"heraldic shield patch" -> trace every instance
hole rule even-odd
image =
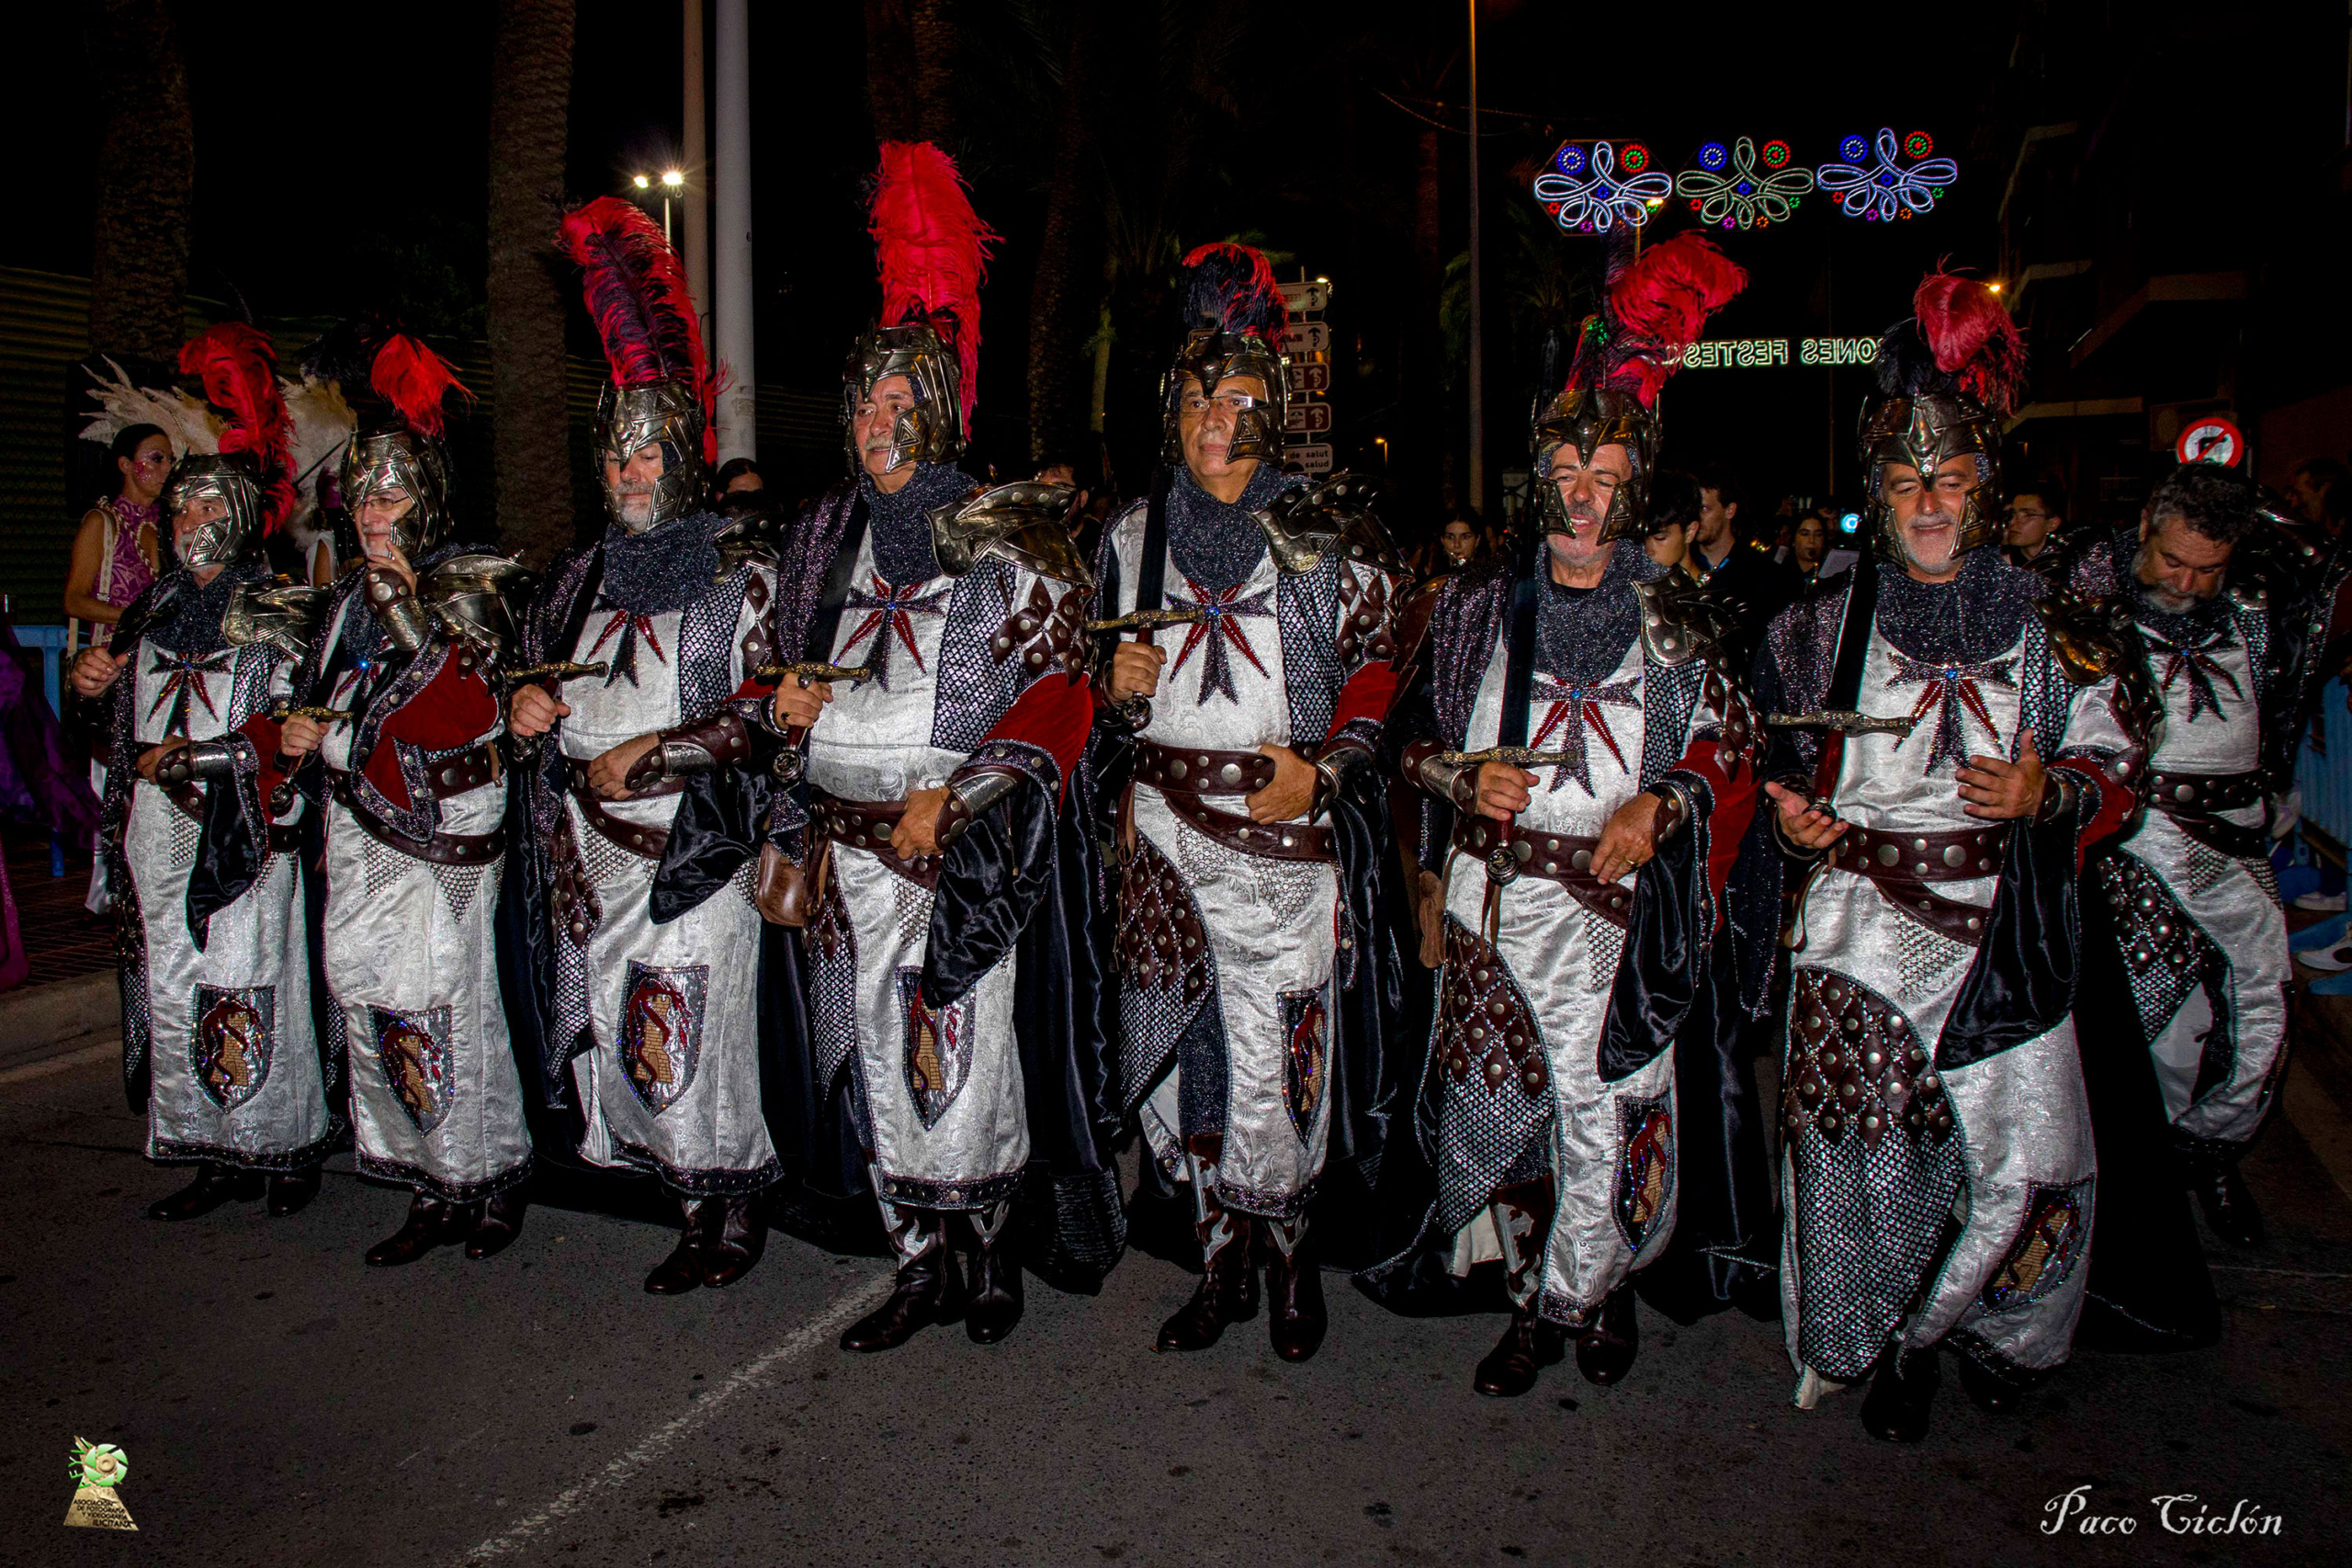
[[[2066,1186],[2034,1186],[2027,1202],[2025,1222],[2000,1267],[1994,1272],[1982,1292],[1981,1303],[1987,1312],[1998,1313],[2026,1306],[2052,1293],[2066,1282],[2086,1248],[2091,1217],[2093,1181],[2087,1180]]]
[[[896,970],[903,1025],[902,1060],[906,1084],[919,1118],[926,1130],[937,1124],[967,1080],[972,1059],[970,1003],[968,998],[938,1010],[927,1006],[920,996],[921,968],[910,966]]]
[[[689,1089],[699,1064],[709,970],[707,964],[664,968],[630,962],[619,1032],[619,1059],[632,1090],[648,1111],[657,1115],[677,1102]]]
[[[1621,1136],[1614,1208],[1618,1225],[1630,1248],[1638,1253],[1654,1234],[1671,1205],[1676,1172],[1674,1136],[1669,1109],[1664,1099],[1622,1101],[1619,1107]]]
[[[192,1069],[205,1094],[223,1111],[234,1111],[252,1100],[266,1083],[275,1053],[275,987],[220,987],[200,985],[196,987],[195,1023],[189,1044]]]
[[[421,1133],[433,1133],[447,1116],[451,1103],[451,1010],[445,1005],[414,1013],[371,1008],[370,1012],[374,1047],[388,1084],[404,1111]]]
[[[1329,1010],[1322,988],[1280,993],[1284,1031],[1283,1090],[1285,1106],[1301,1142],[1311,1142],[1316,1121],[1327,1091],[1329,1057]]]

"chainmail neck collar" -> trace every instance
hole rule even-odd
[[[211,654],[229,645],[221,628],[230,598],[238,583],[265,578],[269,574],[257,564],[243,563],[224,568],[209,584],[198,586],[188,568],[177,569],[157,591],[175,594],[167,614],[150,626],[144,635],[147,640],[171,652],[190,657]]]
[[[903,588],[930,581],[940,574],[929,513],[958,501],[972,488],[974,481],[952,464],[922,463],[895,493],[884,493],[861,468],[858,483],[867,509],[876,570],[891,586]]]
[[[1266,534],[1255,516],[1283,489],[1288,479],[1273,464],[1261,461],[1237,502],[1222,502],[1201,487],[1187,467],[1178,467],[1169,491],[1166,512],[1170,553],[1177,569],[1195,588],[1216,594],[1238,587],[1250,577],[1266,553]]]
[[[609,525],[603,542],[604,558],[603,597],[616,607],[634,614],[651,615],[678,611],[710,592],[718,576],[718,557],[711,536],[729,521],[717,513],[702,512],[670,519],[640,533],[629,534],[616,525]]]
[[[1583,592],[1566,588],[1551,579],[1549,547],[1539,546],[1537,570],[1543,574],[1537,622],[1536,656],[1538,671],[1569,685],[1586,686],[1601,680],[1618,669],[1639,629],[1640,608],[1633,585],[1657,578],[1663,570],[1632,541],[1619,542],[1599,584]]]
[[[2232,629],[2231,617],[2222,592],[2199,602],[2187,612],[2167,612],[2154,605],[2144,587],[2134,580],[2125,585],[2132,618],[2144,629],[2175,647],[2200,647],[2227,634]]]
[[[2009,565],[1998,550],[1981,548],[1968,552],[1955,579],[1940,583],[1921,582],[1894,562],[1880,563],[1876,628],[1899,650],[1917,660],[1976,664],[2004,652],[2017,641],[2041,584],[2036,575]]]

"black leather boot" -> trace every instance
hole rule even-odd
[[[765,1209],[755,1193],[711,1201],[722,1206],[711,1231],[704,1236],[700,1248],[702,1283],[710,1288],[724,1288],[748,1274],[763,1255],[767,1228]]]
[[[969,1299],[964,1325],[972,1342],[988,1346],[1002,1340],[1021,1320],[1024,1308],[1023,1274],[1020,1263],[1012,1251],[1007,1228],[1011,1209],[1009,1200],[969,1216],[975,1245],[971,1263]]]
[[[2015,1408],[2024,1389],[1964,1352],[1958,1359],[1959,1380],[1967,1396],[1976,1407],[1987,1413],[1996,1413]]]
[[[1191,1352],[1216,1345],[1227,1325],[1250,1320],[1256,1314],[1255,1280],[1250,1254],[1250,1217],[1227,1210],[1214,1193],[1202,1185],[1195,1188],[1200,1215],[1195,1225],[1203,1246],[1204,1272],[1190,1300],[1160,1325],[1156,1348],[1162,1352]]]
[[[1302,1362],[1313,1356],[1325,1337],[1328,1322],[1319,1269],[1306,1240],[1306,1220],[1304,1215],[1290,1221],[1266,1220],[1258,1226],[1265,1242],[1266,1286],[1271,1341],[1277,1354],[1287,1362]]]
[[[966,1312],[966,1288],[961,1271],[947,1245],[944,1215],[939,1213],[899,1208],[890,1229],[891,1244],[900,1258],[894,1292],[880,1307],[845,1330],[839,1342],[844,1350],[871,1354],[900,1347],[926,1326],[956,1323]]]
[[[1873,1437],[1892,1442],[1911,1443],[1921,1441],[1928,1431],[1930,1408],[1940,1377],[1937,1349],[1907,1349],[1898,1344],[1890,1346],[1880,1359],[1860,1413],[1863,1426]]]
[[[454,1240],[449,1205],[423,1192],[415,1192],[402,1225],[394,1234],[365,1253],[365,1263],[371,1267],[396,1267],[414,1262],[435,1248]]]
[[[180,1221],[197,1218],[229,1201],[251,1201],[264,1196],[264,1179],[260,1172],[238,1171],[208,1161],[198,1166],[194,1180],[179,1190],[151,1204],[147,1211],[149,1218],[163,1221]]]
[[[471,1223],[464,1250],[469,1259],[481,1260],[495,1256],[517,1238],[528,1203],[518,1187],[490,1197]]]
[[[1474,1375],[1474,1390],[1483,1395],[1518,1398],[1535,1387],[1541,1369],[1556,1364],[1565,1357],[1566,1330],[1538,1316],[1532,1305],[1514,1308],[1506,1330],[1493,1349],[1478,1363]]]
[[[1605,1298],[1590,1326],[1577,1338],[1576,1355],[1579,1371],[1589,1382],[1600,1386],[1611,1386],[1622,1381],[1635,1360],[1638,1348],[1638,1330],[1634,1297],[1630,1284],[1621,1284]]]
[[[2219,1237],[2235,1246],[2252,1247],[2260,1246],[2266,1237],[2262,1216],[2233,1156],[2200,1149],[2187,1157],[2190,1185],[2210,1227]]]
[[[266,1213],[275,1217],[290,1216],[307,1206],[320,1190],[322,1168],[315,1165],[302,1170],[270,1174],[267,1184]]]
[[[702,1277],[699,1246],[700,1233],[708,1222],[705,1213],[718,1201],[680,1198],[682,1223],[680,1235],[672,1252],[646,1276],[643,1288],[649,1294],[673,1295],[687,1292],[701,1286]]]

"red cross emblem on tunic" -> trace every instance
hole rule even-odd
[[[871,634],[876,641],[869,661],[877,687],[888,691],[889,636],[894,635],[914,661],[917,671],[928,672],[912,628],[911,615],[943,616],[944,604],[953,589],[942,588],[929,594],[920,594],[921,582],[894,588],[878,575],[873,575],[871,593],[852,590],[844,600],[844,608],[866,611],[865,617],[842,643],[838,658],[846,660],[854,648]]]
[[[1211,594],[1187,579],[1193,600],[1171,594],[1168,598],[1174,608],[1202,611],[1206,618],[1190,627],[1184,643],[1169,671],[1171,678],[1197,649],[1205,647],[1204,672],[1195,705],[1204,705],[1213,691],[1239,703],[1227,649],[1237,650],[1262,677],[1271,675],[1252,647],[1239,617],[1265,617],[1273,615],[1269,604],[1275,591],[1268,588],[1245,599],[1238,598],[1242,583]]]
[[[1551,788],[1555,791],[1572,777],[1590,794],[1594,794],[1586,752],[1587,733],[1597,736],[1623,771],[1631,771],[1604,716],[1603,706],[1639,707],[1639,676],[1594,686],[1572,685],[1539,675],[1534,683],[1534,698],[1552,704],[1530,742],[1531,750],[1553,750],[1570,755],[1575,761],[1556,766]]]

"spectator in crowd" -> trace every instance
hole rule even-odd
[[[119,615],[155,578],[157,560],[158,498],[175,458],[169,439],[160,427],[147,423],[126,425],[115,437],[109,450],[120,477],[118,494],[96,501],[83,517],[73,549],[62,597],[71,627],[69,644],[103,646]]]
[[[2292,473],[2291,487],[2293,497],[2307,521],[2325,530],[2331,536],[2341,530],[2347,503],[2352,502],[2352,484],[2348,484],[2346,466],[2332,459],[2318,457],[2299,464]]]
[[[1084,558],[1091,560],[1100,536],[1102,519],[1092,505],[1097,487],[1080,461],[1071,454],[1051,449],[1046,452],[1034,475],[1034,482],[1068,486],[1077,491],[1070,513],[1070,526],[1074,536],[1079,542]]]
[[[2055,484],[2045,480],[2011,497],[2008,507],[2006,542],[2029,561],[2039,556],[2052,534],[2064,525],[2065,503],[2063,491]]]
[[[1708,584],[1714,596],[1728,609],[1736,629],[1732,641],[1752,647],[1767,623],[1796,595],[1797,581],[1793,569],[1777,561],[1762,547],[1743,547],[1736,528],[1741,496],[1736,475],[1724,465],[1709,462],[1696,471],[1700,510],[1689,531],[1689,552],[1684,568]]]
[[[1701,506],[1701,491],[1693,477],[1677,469],[1660,469],[1653,480],[1648,506],[1648,533],[1643,544],[1647,556],[1663,567],[1692,571],[1689,561],[1689,537]]]
[[[1791,542],[1792,564],[1801,582],[1809,582],[1817,579],[1829,547],[1829,523],[1823,511],[1815,510],[1797,519],[1792,529]]]
[[[722,502],[729,495],[746,492],[758,492],[764,490],[764,479],[755,460],[745,457],[737,457],[727,461],[718,468],[713,482],[715,493]]]

